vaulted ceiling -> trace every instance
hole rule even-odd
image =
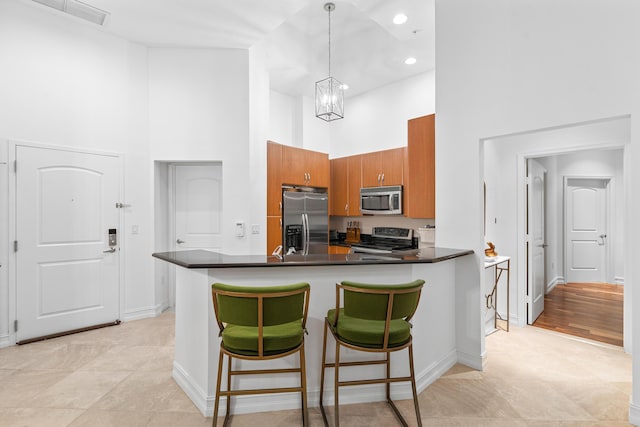
[[[324,8],[325,0],[148,0],[81,0],[85,3],[108,12],[109,16],[101,30],[135,42],[154,47],[203,47],[246,48],[263,43],[266,51],[272,89],[291,95],[313,95],[314,83],[328,75],[328,15]],[[337,7],[331,14],[331,67],[333,76],[350,87],[345,96],[352,96],[435,68],[434,37],[435,18],[434,0],[333,0]],[[397,25],[392,22],[394,16],[401,12],[409,17],[405,24]],[[409,55],[416,58],[416,65],[406,65],[404,61]]]

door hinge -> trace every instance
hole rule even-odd
[[[17,332],[18,330],[18,320],[16,320],[18,319],[14,320],[14,332]]]
[[[14,160],[14,173],[17,173],[17,160]]]
[[[14,240],[14,252],[17,252],[18,250],[18,241],[16,240]]]

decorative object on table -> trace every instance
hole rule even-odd
[[[489,248],[485,249],[485,256],[490,257],[494,257],[498,256],[498,254],[495,250],[495,245],[491,242],[487,242]]]
[[[324,8],[328,13],[328,41],[328,77],[315,83],[315,101],[316,117],[328,121],[340,119],[344,118],[344,90],[345,86],[339,81],[331,76],[331,12],[336,9],[334,3],[329,2],[324,4]]]

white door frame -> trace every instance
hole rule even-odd
[[[17,204],[16,183],[16,175],[14,167],[16,160],[16,152],[18,146],[75,152],[80,153],[112,156],[118,158],[120,164],[119,191],[123,198],[125,197],[124,188],[124,155],[120,153],[98,150],[92,150],[69,146],[18,140],[8,140],[7,144],[8,148],[8,200],[10,208],[8,210],[8,240],[7,244],[8,262],[8,293],[9,345],[16,344],[16,334],[14,328],[14,323],[17,319],[17,279],[16,275],[17,263],[17,255],[13,248],[13,242],[17,240],[16,231],[17,227],[16,208]],[[121,320],[124,306],[124,295],[125,265],[123,259],[126,249],[123,226],[123,213],[121,209],[118,215],[118,229],[121,230],[119,246],[120,249],[117,254],[119,262],[119,299],[118,316]]]
[[[615,194],[614,177],[610,176],[579,176],[569,175],[563,177],[563,234],[563,274],[566,281],[568,268],[567,258],[568,252],[568,238],[567,200],[567,189],[569,180],[600,180],[607,181],[605,192],[605,225],[604,225],[607,242],[605,246],[605,261],[604,259],[605,280],[609,283],[615,283],[612,272],[613,272],[611,254],[611,248],[616,237],[612,233],[611,221],[614,220],[613,211],[613,207],[611,201],[612,194]]]

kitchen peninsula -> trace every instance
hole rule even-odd
[[[426,280],[417,312],[412,320],[417,388],[421,391],[456,363],[455,298],[455,277],[456,263],[467,258],[474,251],[442,248],[425,248],[412,255],[339,254],[277,257],[260,255],[228,255],[202,250],[153,253],[154,257],[179,266],[176,270],[175,328],[175,351],[173,367],[173,377],[202,413],[212,416],[219,345],[218,331],[211,301],[211,284],[215,282],[255,286],[310,282],[311,290],[307,328],[309,335],[305,337],[308,400],[311,407],[318,405],[320,364],[324,318],[328,309],[335,307],[335,283],[345,280],[373,283],[401,283],[419,279]],[[298,408],[300,403],[299,394],[286,394],[247,396],[233,399],[233,413],[241,413]],[[341,394],[342,404],[385,400],[384,386],[372,385],[345,389]],[[392,354],[392,370],[394,374],[403,374],[406,369],[406,353]],[[410,398],[411,392],[407,384],[393,384],[392,395],[398,399]],[[252,388],[268,386],[269,378],[257,380],[240,378],[240,386]],[[270,368],[289,367],[297,362],[292,357],[270,362]],[[369,356],[348,350],[344,355],[344,360],[361,360]],[[362,374],[371,377],[383,374],[374,367],[363,367]],[[333,390],[325,390],[326,403],[331,405],[333,401]],[[282,379],[279,375],[278,380],[296,385],[296,376]]]

